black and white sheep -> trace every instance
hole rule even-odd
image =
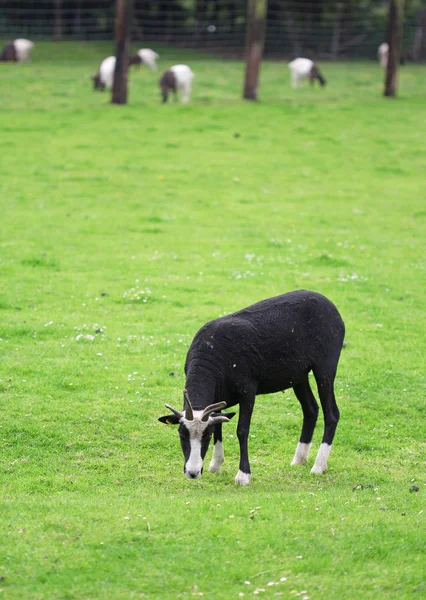
[[[191,91],[192,81],[195,76],[189,66],[179,64],[171,67],[163,73],[159,81],[159,85],[161,90],[163,102],[167,102],[169,92],[171,91],[174,93],[175,101],[177,98],[177,92],[181,91],[181,102],[186,104],[189,100]]]
[[[326,84],[326,81],[319,69],[318,65],[311,60],[306,58],[297,58],[288,64],[291,75],[291,84],[293,88],[297,88],[302,80],[308,78],[312,85],[317,78],[322,87]]]
[[[92,76],[93,85],[95,90],[103,90],[106,88],[111,90],[113,86],[115,66],[116,64],[116,56],[110,56],[103,60],[100,65],[97,73]],[[136,65],[141,64],[141,58],[137,55],[133,55],[128,58],[128,66]]]
[[[12,41],[7,42],[3,48],[0,54],[0,62],[28,62],[34,45],[34,43],[29,40],[20,38]]]
[[[218,472],[224,460],[222,440],[222,424],[232,418],[236,413],[219,413],[223,408],[239,405],[237,433],[240,446],[240,465],[234,482],[241,485],[249,484],[251,473],[248,455],[248,440],[251,418],[256,396],[293,388],[303,410],[303,424],[300,439],[291,465],[306,463],[318,414],[318,405],[309,384],[308,373],[313,371],[324,416],[324,432],[321,444],[311,472],[322,473],[326,471],[328,458],[339,418],[339,413],[334,394],[334,381],[345,332],[344,324],[334,304],[323,295],[310,291],[298,290],[259,302],[237,312],[208,322],[196,334],[187,354],[185,366],[186,386],[182,412],[166,404],[172,414],[158,418],[161,422],[179,425],[180,442],[184,456],[184,473],[189,478],[199,478],[203,470],[203,463],[212,435],[214,436],[214,449],[209,471]]]

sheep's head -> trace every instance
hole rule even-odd
[[[159,81],[159,85],[161,90],[162,95],[163,103],[167,103],[168,95],[169,89],[176,93],[176,79],[174,74],[172,70],[166,70],[162,75]]]
[[[314,64],[311,70],[310,77],[311,82],[312,84],[316,78],[319,82],[321,86],[325,86],[326,85],[326,81],[325,79],[322,75],[318,67]]]
[[[160,417],[158,421],[168,424],[174,424],[179,425],[178,429],[182,451],[184,456],[184,472],[187,477],[193,479],[201,477],[203,470],[203,461],[208,449],[212,435],[216,426],[229,421],[236,413],[223,414],[215,413],[226,407],[226,402],[221,402],[211,405],[200,411],[193,410],[186,390],[184,390],[184,408],[182,412],[166,404],[166,406],[173,414]]]
[[[128,66],[136,65],[140,66],[142,62],[142,61],[141,57],[137,54],[135,54],[128,57]]]
[[[91,77],[95,91],[97,89],[104,90],[105,88],[105,83],[102,82],[99,72]]]
[[[0,61],[3,62],[7,61],[8,62],[17,62],[17,55],[15,46],[13,42],[7,42],[2,51],[0,54]]]

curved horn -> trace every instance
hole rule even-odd
[[[227,407],[227,403],[223,401],[218,403],[210,405],[204,409],[201,419],[205,423],[208,419],[210,414],[216,411]]]
[[[193,411],[189,398],[188,393],[186,389],[184,389],[184,402],[185,418],[190,421],[194,419],[193,415]]]
[[[210,420],[213,424],[217,424],[229,422],[230,420],[229,418],[224,415],[218,414],[219,415],[214,415],[210,416]]]
[[[183,418],[184,415],[183,412],[179,411],[176,409],[167,404],[165,406],[172,412],[180,419]]]

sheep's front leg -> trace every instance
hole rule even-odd
[[[235,478],[235,483],[241,485],[246,485],[250,483],[251,472],[248,455],[248,440],[251,418],[254,406],[254,394],[253,397],[248,398],[240,403],[240,410],[237,430],[237,434],[240,446],[240,459],[239,470]]]
[[[182,95],[181,102],[185,104],[188,103],[190,96],[191,89],[191,85],[187,83],[182,86]]]
[[[222,423],[216,425],[214,432],[214,447],[212,459],[209,465],[208,472],[220,472],[221,467],[224,461],[224,455],[222,437]]]

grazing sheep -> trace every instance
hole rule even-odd
[[[0,55],[0,61],[21,62],[29,62],[31,52],[34,47],[34,43],[29,40],[25,39],[17,39],[12,41],[7,42],[2,51]]]
[[[152,50],[147,48],[142,49],[138,50],[137,54],[140,58],[142,63],[146,65],[153,71],[157,71],[157,66],[156,62],[160,56]]]
[[[345,332],[344,324],[334,304],[323,295],[310,291],[298,290],[259,302],[237,312],[208,322],[196,334],[187,354],[185,366],[186,384],[183,411],[165,405],[173,414],[158,418],[163,423],[178,424],[181,445],[184,456],[184,473],[189,478],[199,478],[203,470],[203,463],[212,435],[214,435],[214,449],[209,471],[218,472],[224,460],[222,440],[222,424],[232,418],[236,413],[220,414],[222,408],[240,405],[237,431],[240,447],[240,465],[234,482],[241,485],[249,484],[251,473],[248,455],[248,440],[251,418],[256,395],[279,392],[292,387],[301,405],[303,414],[303,427],[292,465],[306,464],[318,413],[318,405],[310,386],[308,374],[313,371],[324,416],[324,435],[311,473],[324,473],[340,414],[334,396],[334,381]]]
[[[112,89],[113,85],[116,60],[116,56],[110,56],[102,61],[99,67],[99,71],[94,75],[92,77],[94,88],[96,90],[104,90],[105,88]],[[128,66],[142,63],[140,57],[136,55],[128,57]]]
[[[291,84],[293,88],[297,88],[302,80],[309,77],[312,86],[316,78],[323,87],[327,82],[320,72],[319,67],[312,60],[304,58],[297,58],[288,64],[291,74]]]
[[[176,65],[171,67],[163,73],[159,81],[159,85],[161,89],[163,102],[167,102],[169,90],[173,91],[175,99],[177,99],[177,93],[178,89],[182,93],[181,100],[182,103],[187,103],[190,98],[192,80],[195,76],[188,65]]]
[[[389,45],[385,42],[381,44],[380,45],[377,52],[379,61],[381,66],[385,69],[387,68],[388,58],[389,49]]]

